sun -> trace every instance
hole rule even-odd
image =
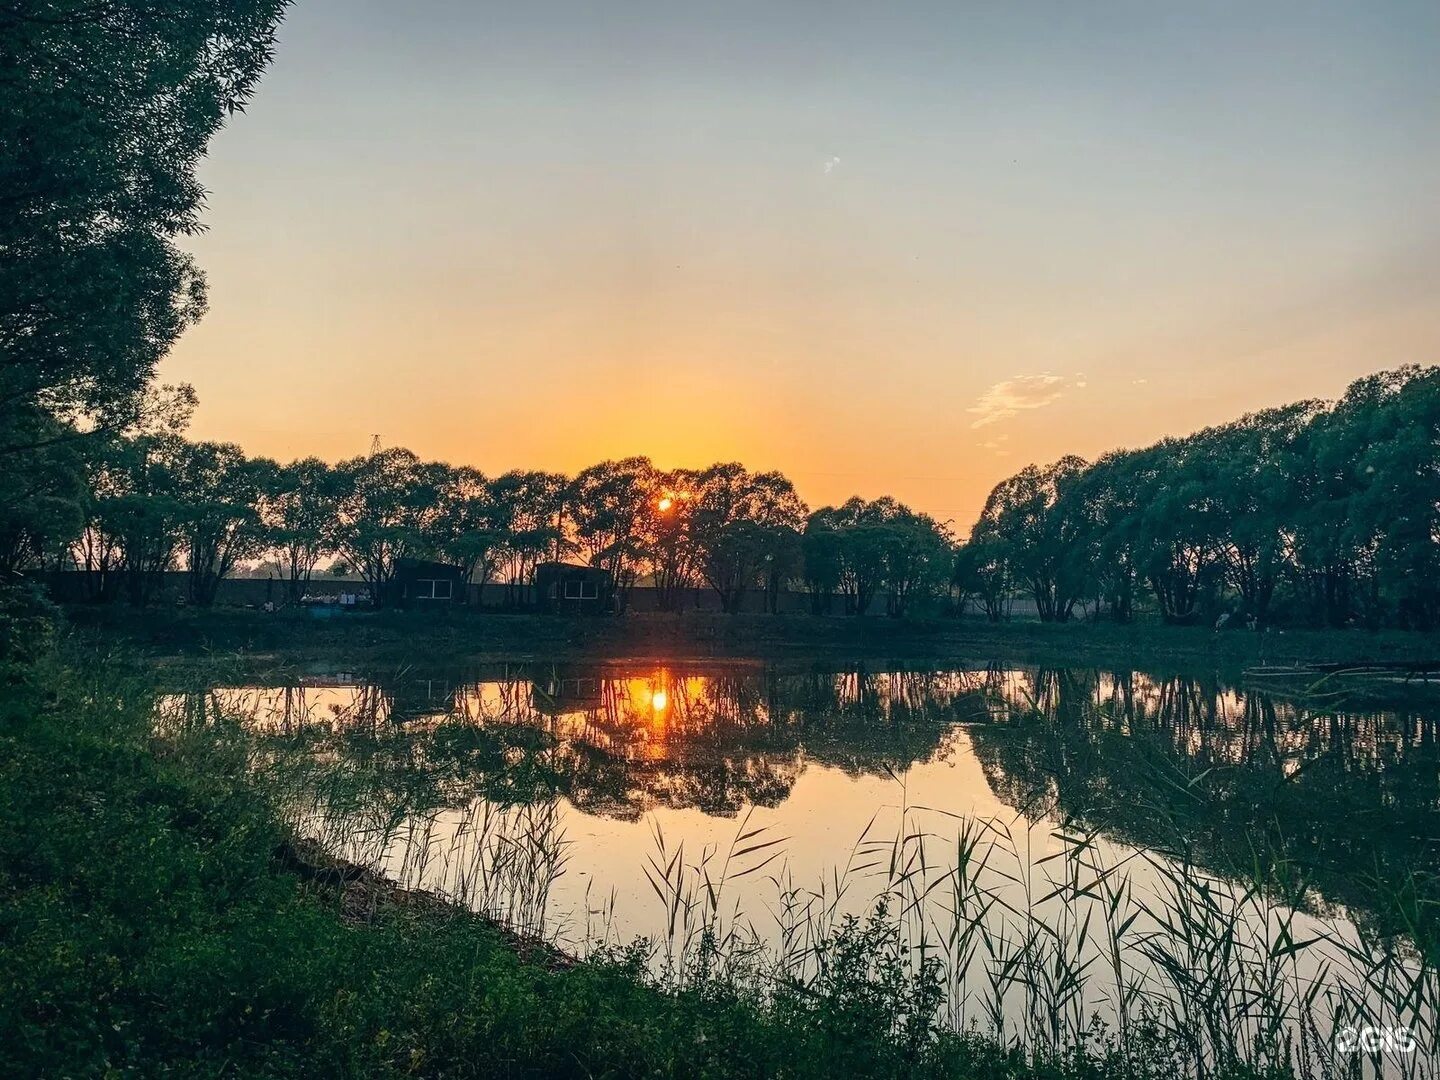
[[[674,500],[670,496],[666,495],[661,497],[658,502],[657,507],[660,512],[668,512],[674,504]]]
[[[668,706],[668,695],[664,689],[656,689],[651,696],[651,702],[653,710],[658,713],[666,710]]]

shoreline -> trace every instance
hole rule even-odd
[[[114,667],[116,654],[60,651],[11,671],[11,722],[0,731],[0,799],[14,824],[0,844],[0,952],[5,958],[0,1013],[16,1036],[0,1047],[0,1074],[87,1075],[178,1071],[255,1076],[297,1075],[535,1077],[652,1076],[822,1078],[831,1075],[1087,1079],[1116,1072],[1129,1054],[1113,1042],[1064,1051],[1023,1050],[978,1032],[950,1030],[928,1017],[898,1032],[889,1021],[929,986],[892,952],[880,957],[882,975],[850,961],[843,978],[803,987],[713,978],[664,985],[645,978],[634,948],[578,960],[435,893],[399,887],[376,871],[329,856],[293,833],[276,812],[273,789],[249,770],[244,746],[208,724],[166,736],[154,733],[145,674]],[[869,939],[827,941],[839,964]]]
[[[1440,667],[1440,635],[1409,631],[1349,629],[1319,630],[1222,631],[1144,623],[1126,625],[1022,622],[992,624],[977,620],[724,615],[705,613],[582,618],[460,610],[442,612],[388,611],[316,619],[304,611],[268,613],[245,609],[147,609],[67,607],[69,623],[82,641],[118,640],[156,663],[183,663],[220,654],[250,662],[289,664],[335,657],[357,664],[557,661],[732,662],[747,660],[848,663],[884,660],[985,665],[992,662],[1130,667],[1206,666],[1236,676],[1248,668],[1299,663],[1436,663]]]

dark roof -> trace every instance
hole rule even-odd
[[[608,576],[608,571],[603,568],[582,564],[559,561],[555,562],[545,562],[537,564],[535,568],[537,572],[544,571],[551,574],[560,573],[576,573],[602,575]]]
[[[396,571],[414,575],[431,574],[443,577],[463,574],[463,568],[457,565],[436,561],[407,558],[398,558],[395,564]]]

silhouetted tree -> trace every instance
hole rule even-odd
[[[411,451],[393,448],[340,463],[335,469],[339,490],[333,543],[368,584],[374,605],[383,607],[391,601],[390,588],[397,559],[419,555],[430,546],[439,492],[434,468],[424,464]]]
[[[67,424],[82,419],[113,434],[133,424],[159,359],[205,308],[204,277],[174,240],[198,232],[205,193],[194,172],[212,136],[248,100],[269,60],[286,0],[233,0],[223,3],[178,1],[18,0],[0,7],[0,266],[0,454],[12,455],[67,434],[33,424],[36,410]]]
[[[338,474],[320,459],[310,457],[272,468],[261,468],[258,512],[264,529],[268,558],[285,584],[287,597],[291,603],[298,603],[307,590],[313,571],[332,545],[339,498]]]
[[[770,565],[785,554],[789,534],[798,536],[807,510],[788,480],[778,473],[751,474],[739,463],[715,464],[694,476],[693,497],[690,502],[690,536],[696,550],[695,561],[704,578],[719,595],[724,612],[738,611],[747,589],[766,581]]]
[[[178,531],[187,569],[189,601],[206,608],[214,603],[219,584],[241,560],[259,556],[265,549],[266,535],[260,513],[263,474],[273,463],[248,461],[238,445],[207,442],[179,443],[170,473],[176,507]]]
[[[654,518],[661,493],[661,474],[646,457],[632,457],[617,461],[606,461],[582,470],[572,482],[567,498],[576,544],[589,563],[607,570],[611,575],[620,609],[626,606],[629,594],[648,558],[655,528]]]
[[[1090,555],[1081,503],[1070,491],[1087,466],[1084,460],[1070,455],[1043,469],[1031,465],[996,486],[989,496],[974,532],[988,544],[1001,546],[1010,573],[1029,591],[1042,622],[1068,622],[1076,604],[1085,598],[1090,572]]]

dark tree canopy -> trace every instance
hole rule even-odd
[[[213,135],[248,100],[269,60],[285,0],[19,0],[0,6],[0,250],[0,451],[13,453],[46,437],[23,420],[37,408],[60,419],[122,426],[131,420],[160,358],[205,308],[204,278],[174,239],[200,230],[204,193],[194,173]]]
[[[996,618],[1003,616],[1006,589],[1021,589],[1033,599],[1040,618],[1062,622],[1082,599],[1127,622],[1146,593],[1162,619],[1180,624],[1223,617],[1262,627],[1275,621],[1340,626],[1353,624],[1431,629],[1440,624],[1440,370],[1410,366],[1361,378],[1333,406],[1307,400],[1136,450],[1115,451],[1090,466],[1067,458],[1044,470],[1032,465],[996,486],[957,566],[957,582]]]

